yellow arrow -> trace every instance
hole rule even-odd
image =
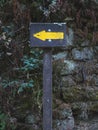
[[[54,40],[59,39],[64,39],[64,33],[62,32],[47,32],[44,30],[42,31],[41,31],[37,33],[33,34],[34,37],[39,39],[43,41],[47,40],[47,39],[51,40],[56,39]]]

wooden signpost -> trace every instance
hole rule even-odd
[[[66,43],[66,39],[65,35],[66,31],[66,24],[64,23],[31,23],[30,26],[30,42],[32,47],[42,47],[44,49],[43,66],[43,130],[52,130],[52,48],[55,47],[65,47]]]

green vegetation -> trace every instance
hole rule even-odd
[[[7,117],[4,113],[0,112],[0,130],[5,130],[6,129],[6,125]]]
[[[97,26],[98,6],[95,1],[91,1],[85,0],[87,1],[75,0],[37,0],[0,0],[0,130],[15,130],[23,129],[25,130],[25,126],[22,124],[21,128],[19,125],[26,122],[24,119],[27,113],[30,113],[31,111],[35,112],[35,109],[38,113],[42,113],[42,58],[43,50],[37,48],[33,50],[30,46],[29,39],[29,22],[66,22],[68,26],[72,27],[79,38],[76,39],[76,42],[82,39],[87,39],[96,41],[93,36],[93,32],[96,31]],[[54,86],[61,82],[58,76],[60,74],[59,69],[56,73],[54,69],[54,71],[56,78],[54,81]],[[79,96],[80,91],[76,88],[70,90],[75,94]],[[10,119],[14,119],[12,117],[18,120],[19,124],[16,122],[11,123]],[[67,98],[68,100],[74,95],[65,95],[65,99]],[[83,93],[84,95],[84,90],[81,96],[81,98]],[[54,87],[54,92],[56,90]],[[96,95],[96,100],[98,97]],[[26,127],[28,130],[27,126]]]

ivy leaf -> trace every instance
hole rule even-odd
[[[30,82],[23,83],[21,84],[18,90],[18,93],[24,92],[22,91],[26,88],[33,88],[34,86],[34,81],[32,80],[28,81]]]

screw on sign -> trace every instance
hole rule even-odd
[[[42,47],[44,51],[43,62],[43,130],[52,130],[52,48],[57,47],[65,47],[66,43],[66,36],[65,38],[66,30],[66,24],[64,23],[31,23],[30,26],[30,42],[32,47]]]

